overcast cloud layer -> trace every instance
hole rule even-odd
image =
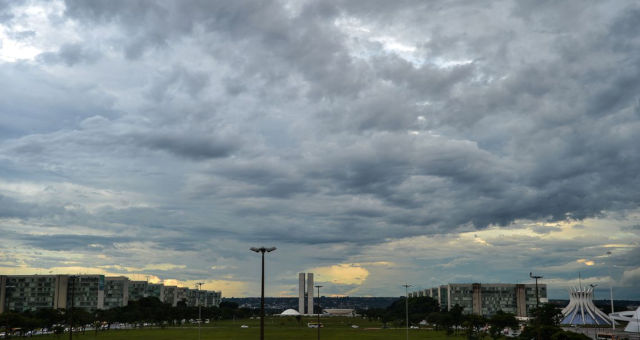
[[[224,296],[258,295],[259,259],[247,249],[258,244],[280,248],[268,257],[268,295],[296,295],[297,272],[315,271],[329,294],[400,296],[405,280],[419,288],[450,282],[528,282],[529,270],[544,275],[554,297],[565,298],[564,290],[579,274],[604,288],[613,283],[619,298],[640,298],[640,38],[640,8],[635,1],[499,1],[478,3],[466,1],[134,1],[70,1],[0,1],[0,234],[0,273],[96,272],[140,278],[146,275],[186,285],[206,279],[208,289],[222,289]]]

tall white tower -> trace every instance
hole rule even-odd
[[[299,273],[299,307],[298,312],[301,314],[305,314],[305,273]]]
[[[314,273],[299,273],[299,314],[313,314],[314,300]]]
[[[308,299],[307,308],[307,314],[313,314],[314,312],[314,274],[312,273],[307,273],[307,301]]]

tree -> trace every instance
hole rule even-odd
[[[547,303],[531,310],[531,314],[533,318],[532,325],[549,326],[559,326],[563,316],[560,308],[553,304]]]
[[[405,319],[406,315],[406,308],[405,303],[408,303],[409,321],[414,324],[418,323],[427,317],[430,313],[440,311],[436,300],[430,297],[413,297],[405,301],[405,298],[401,298],[393,302],[386,310],[387,317],[385,318],[389,321],[401,321]]]
[[[9,311],[2,314],[0,314],[0,324],[5,327],[6,338],[10,338],[12,334],[12,329],[21,326],[24,322],[24,317],[18,313],[13,312]]]
[[[463,314],[464,308],[456,304],[448,312],[451,317],[452,326],[456,329],[456,333],[457,333],[457,329],[459,329],[464,321],[464,316]]]
[[[446,312],[431,312],[427,317],[427,321],[432,324],[436,325],[436,329],[442,329],[446,331],[447,335],[453,334],[453,319],[450,313]]]
[[[493,339],[497,339],[501,336],[501,332],[506,328],[514,329],[518,327],[518,322],[513,314],[504,312],[500,310],[488,319],[488,322],[490,326],[489,333]]]
[[[474,314],[470,314],[464,318],[463,325],[466,331],[467,339],[471,340],[482,339],[482,334],[481,330],[487,323],[486,319],[481,315]]]
[[[547,303],[542,305],[538,308],[534,308],[531,312],[533,318],[528,326],[523,331],[520,336],[521,339],[534,339],[539,340],[543,339],[564,340],[575,340],[588,339],[578,334],[562,330],[559,326],[562,319],[562,314],[559,308],[552,304]]]

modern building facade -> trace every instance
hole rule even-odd
[[[178,301],[183,301],[189,306],[198,306],[198,296],[202,307],[220,306],[221,298],[221,291],[194,290],[172,286],[166,287],[161,284],[151,284],[144,281],[132,281],[125,277],[107,277],[100,275],[0,275],[0,313],[7,311],[16,311],[21,312],[46,308],[57,309],[64,309],[72,307],[85,309],[91,311],[121,307],[125,306],[131,301],[150,296],[154,296],[166,303],[176,306]]]
[[[165,301],[165,288],[163,284],[161,284],[147,283],[145,297],[154,297],[158,299],[163,302]]]
[[[219,306],[221,302],[221,291],[205,291],[201,291],[201,295],[204,292],[205,296],[205,306],[208,307],[215,306]]]
[[[162,301],[173,306],[177,306],[177,299],[178,287],[176,286],[164,286],[164,292]]]
[[[458,305],[463,308],[463,313],[490,316],[500,310],[505,312],[512,313],[520,317],[527,317],[531,309],[536,307],[536,284],[508,284],[454,283],[449,284],[427,289],[409,294],[410,297],[427,296],[431,297],[437,300],[441,308],[449,310],[454,306]],[[538,297],[541,302],[547,302],[547,289],[545,284],[538,284]]]
[[[190,288],[182,287],[178,287],[177,292],[177,303],[179,304],[183,303],[186,305],[190,305],[190,293],[192,290],[188,289]]]
[[[105,277],[105,287],[104,308],[107,309],[119,307],[123,307],[127,305],[129,300],[129,290],[131,282],[129,279],[123,276],[118,277]]]
[[[128,295],[130,301],[135,301],[147,296],[147,288],[148,282],[146,281],[129,281]]]
[[[67,302],[67,307],[82,308],[91,311],[104,308],[105,279],[104,275],[68,275]]]
[[[68,277],[63,275],[18,275],[14,276],[0,276],[0,313],[11,310],[19,311],[21,312],[43,308],[66,308],[67,304],[67,291]]]
[[[305,273],[299,273],[299,314],[313,314],[314,310],[314,273],[306,273],[306,280],[305,277]]]

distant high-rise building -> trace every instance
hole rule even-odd
[[[450,283],[449,284],[427,289],[417,292],[409,293],[410,297],[426,296],[431,297],[438,301],[441,308],[450,309],[456,305],[463,307],[463,313],[490,316],[499,310],[510,313],[523,317],[527,316],[530,310],[536,306],[535,284],[510,284]],[[541,302],[547,302],[547,289],[545,284],[538,284],[538,294]]]
[[[0,275],[0,314],[6,311],[14,311],[23,312],[46,308],[63,309],[71,307],[73,302],[73,307],[80,308],[90,311],[126,306],[130,301],[134,301],[144,297],[154,297],[175,307],[178,301],[184,301],[189,306],[198,306],[198,297],[201,306],[219,306],[221,299],[221,291],[193,290],[160,284],[152,284],[145,281],[131,281],[126,277],[106,277],[99,275]]]
[[[308,273],[307,276],[307,309],[306,314],[313,314],[314,312],[314,274],[312,273]]]
[[[90,311],[94,311],[98,309],[104,309],[105,278],[104,275],[69,275],[68,280],[67,307],[81,308]]]
[[[204,306],[209,307],[210,307],[214,306],[219,307],[221,302],[221,291],[205,291],[201,291],[201,295],[204,292],[205,294],[205,302]]]
[[[313,314],[314,310],[314,277],[313,273],[306,273],[306,280],[305,277],[305,273],[299,273],[299,314]]]
[[[11,276],[0,276],[0,313],[7,311],[14,311],[21,312],[45,308],[63,309],[67,307],[68,276],[64,275],[13,275]]]
[[[165,298],[165,290],[163,284],[160,284],[148,283],[146,287],[146,292],[145,297],[154,297],[158,299],[163,302],[164,302]]]
[[[175,307],[176,305],[177,307],[177,293],[178,287],[176,286],[164,286],[164,295],[163,299],[160,300],[164,302],[165,303],[170,304]]]
[[[128,278],[123,276],[118,277],[105,277],[104,309],[107,309],[127,306],[129,299],[129,290],[130,282]]]
[[[146,281],[129,281],[129,290],[128,295],[129,301],[135,301],[147,296],[147,288],[148,282]]]
[[[301,314],[305,314],[305,290],[306,284],[305,277],[305,273],[299,273],[299,308],[298,312]]]
[[[177,290],[177,303],[179,303],[184,302],[187,306],[191,305],[190,302],[190,294],[193,290],[188,289],[190,288],[182,287],[178,287]]]

